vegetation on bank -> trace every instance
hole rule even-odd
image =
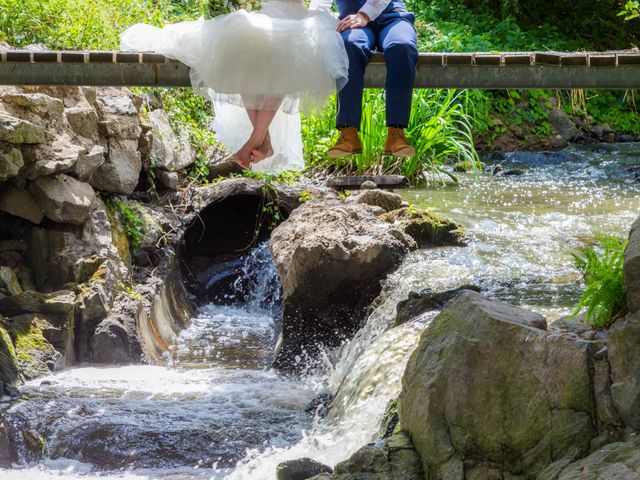
[[[607,327],[616,320],[627,313],[627,294],[623,274],[624,252],[628,240],[613,236],[598,236],[596,245],[583,248],[573,256],[577,267],[583,276],[585,288],[581,297],[573,312],[574,316],[583,311],[585,312],[585,322],[595,328],[601,329]]]
[[[460,161],[476,162],[477,156],[474,145],[488,150],[500,136],[513,135],[526,145],[549,136],[553,130],[547,118],[549,109],[561,107],[571,116],[578,117],[585,126],[605,125],[612,131],[640,134],[640,117],[636,110],[634,92],[563,92],[536,90],[526,91],[466,92],[423,90],[416,91],[412,122],[408,134],[420,154],[413,161],[405,161],[383,156],[381,151],[386,133],[384,125],[384,92],[379,90],[366,91],[367,98],[362,133],[365,151],[363,155],[331,162],[323,154],[335,139],[334,121],[335,103],[329,104],[325,110],[303,118],[303,134],[305,150],[310,165],[324,170],[348,173],[400,173],[417,180],[425,170],[437,168],[444,163]],[[640,21],[631,21],[638,11],[638,1],[602,0],[594,10],[592,1],[578,0],[570,4],[565,2],[522,0],[434,0],[430,2],[407,0],[408,7],[415,12],[420,50],[425,51],[496,51],[621,49],[640,44]],[[157,25],[205,16],[214,16],[239,7],[254,9],[260,5],[258,0],[97,0],[90,2],[79,0],[0,0],[0,39],[16,46],[38,43],[54,49],[118,48],[120,33],[133,23],[142,22]],[[209,129],[211,111],[209,103],[188,89],[140,89],[144,93],[161,101],[176,127],[189,129],[198,160],[189,175],[191,180],[202,181],[208,177],[207,162],[216,143]]]

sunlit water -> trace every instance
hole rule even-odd
[[[274,479],[276,465],[284,460],[308,456],[333,466],[378,435],[380,419],[390,399],[398,395],[403,368],[423,329],[435,313],[427,313],[411,322],[392,329],[397,303],[411,291],[448,289],[474,283],[490,295],[540,311],[552,319],[566,313],[579,295],[581,283],[570,254],[602,233],[624,235],[640,211],[640,189],[629,170],[640,165],[640,145],[604,147],[595,151],[574,150],[570,162],[549,161],[533,166],[504,163],[505,168],[523,168],[522,176],[463,176],[458,187],[407,191],[402,194],[413,203],[431,208],[461,223],[469,233],[469,244],[463,248],[447,247],[413,252],[387,280],[364,328],[337,352],[327,352],[326,371],[299,379],[285,378],[267,369],[276,339],[279,305],[275,273],[264,246],[247,262],[242,283],[256,294],[240,307],[207,305],[200,309],[190,328],[181,334],[168,359],[171,367],[78,368],[29,383],[21,390],[28,400],[12,405],[6,416],[15,427],[34,430],[46,438],[46,459],[34,465],[0,473],[2,480],[76,479],[91,477],[127,479],[237,479]],[[327,415],[322,418],[307,406],[319,394],[335,395]]]

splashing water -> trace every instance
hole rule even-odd
[[[208,305],[201,307],[190,328],[181,333],[170,357],[172,368],[145,366],[73,369],[28,383],[22,390],[30,400],[9,406],[7,417],[14,426],[33,429],[46,437],[48,458],[23,470],[0,470],[2,480],[83,479],[90,477],[135,480],[165,479],[272,480],[279,461],[309,456],[332,466],[377,437],[380,420],[389,400],[398,396],[403,369],[423,330],[435,313],[427,313],[408,323],[389,329],[394,324],[397,304],[411,292],[426,288],[439,292],[469,283],[478,285],[490,295],[540,311],[553,318],[564,315],[580,294],[580,279],[569,253],[591,241],[598,232],[624,235],[640,210],[639,185],[630,183],[628,169],[640,166],[639,145],[568,151],[569,161],[509,164],[525,171],[521,176],[462,178],[459,187],[430,190],[409,190],[402,195],[412,203],[431,208],[463,224],[470,236],[469,245],[463,248],[446,247],[413,252],[385,282],[382,293],[372,306],[367,323],[352,341],[327,356],[335,359],[325,375],[288,379],[266,369],[277,336],[280,301],[277,277],[267,247],[262,245],[247,258],[236,287],[244,301],[230,306]],[[329,412],[323,419],[305,411],[308,404],[322,392],[334,395]]]

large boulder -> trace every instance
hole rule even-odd
[[[140,154],[135,148],[125,148],[115,147],[110,144],[108,159],[96,168],[90,178],[89,183],[98,190],[127,195],[133,193],[138,183],[140,173],[142,168],[142,164]]]
[[[45,129],[31,122],[14,117],[0,111],[0,141],[16,144],[37,144],[47,142],[47,135]]]
[[[191,148],[188,131],[184,130],[178,134],[174,132],[171,126],[168,114],[163,110],[154,110],[147,115],[153,129],[153,139],[151,149],[151,154],[155,162],[155,166],[162,169],[170,171],[179,171],[193,164],[195,160]]]
[[[549,332],[530,326],[541,323],[542,318],[537,314],[486,298],[475,292],[460,293],[427,327],[406,369],[399,401],[399,413],[402,426],[409,431],[430,480],[453,480],[495,478],[533,478],[550,464],[562,460],[569,462],[588,454],[591,441],[596,435],[594,420],[597,416],[590,369],[594,344],[576,337]]]
[[[40,224],[44,218],[44,214],[42,208],[37,204],[35,199],[32,194],[13,185],[7,185],[5,189],[0,194],[0,210],[4,211],[14,216],[28,220],[35,224]]]
[[[368,306],[381,290],[381,280],[400,264],[405,254],[415,248],[415,242],[402,231],[376,216],[377,208],[362,204],[346,204],[338,202],[309,202],[293,211],[290,217],[273,231],[270,246],[283,289],[284,313],[281,348],[276,364],[280,368],[291,368],[291,360],[306,353],[313,354],[318,344],[334,346],[351,337],[361,326]]]
[[[113,279],[108,282],[108,289],[114,289],[119,279],[125,278],[129,265],[122,258],[129,254],[127,243],[117,244],[114,232],[119,232],[116,220],[110,216],[104,204],[97,199],[96,206],[82,226],[70,225],[58,225],[48,228],[33,228],[28,239],[29,248],[26,253],[33,268],[36,284],[40,290],[49,291],[60,289],[69,283],[80,284],[103,278]],[[107,271],[100,272],[103,264]]]
[[[30,184],[29,190],[47,217],[56,222],[80,225],[86,221],[93,209],[96,198],[95,193],[90,185],[63,174],[53,176],[41,177]]]
[[[33,180],[41,176],[51,175],[64,172],[71,170],[78,161],[85,157],[87,152],[85,148],[70,143],[67,139],[61,138],[51,143],[30,147],[25,147],[25,159],[28,165],[25,174],[28,179]]]
[[[627,298],[628,308],[631,314],[640,310],[640,217],[638,217],[632,225],[630,231],[628,244],[624,253],[624,260],[623,269],[625,282],[627,290]]]
[[[630,426],[640,431],[640,314],[630,315],[623,321],[616,322],[609,333],[608,348],[608,356],[610,364],[611,388],[612,401],[625,424]]]

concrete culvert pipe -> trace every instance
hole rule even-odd
[[[150,360],[160,364],[165,362],[165,355],[181,330],[187,327],[198,306],[207,302],[225,303],[244,257],[257,245],[268,239],[273,228],[280,222],[286,219],[299,202],[300,191],[276,188],[257,181],[243,178],[224,181],[200,190],[193,206],[193,212],[184,219],[185,229],[176,249],[177,254],[172,261],[165,280],[154,299],[150,315],[140,314],[138,322],[139,334],[145,353]]]

